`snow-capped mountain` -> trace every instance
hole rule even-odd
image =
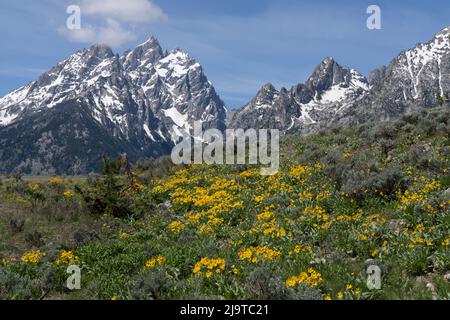
[[[288,133],[293,133],[298,131],[307,132],[320,124],[324,124],[331,120],[335,114],[342,113],[350,106],[367,93],[369,89],[368,81],[356,70],[341,66],[331,58],[326,58],[314,71],[305,84],[299,84],[288,90],[283,88],[279,91],[275,89],[273,85],[267,84],[260,90],[252,101],[235,114],[230,125],[235,128],[266,128],[279,129]]]
[[[154,37],[119,57],[108,46],[96,45],[73,54],[34,81],[14,91],[0,99],[0,162],[3,173],[16,170],[33,173],[50,172],[84,173],[97,168],[99,158],[104,154],[112,156],[125,152],[131,160],[159,156],[167,153],[181,135],[188,133],[195,120],[202,120],[205,128],[225,129],[226,110],[215,90],[204,74],[201,65],[179,48],[169,52],[163,50]],[[68,143],[63,143],[67,137],[76,138],[76,143],[87,146],[72,153],[68,151],[74,148]],[[67,160],[62,169],[59,155],[70,153],[74,160]],[[88,159],[85,154],[94,149],[97,155]],[[95,134],[109,138],[101,141],[90,135]],[[25,140],[29,149],[25,152],[20,151]],[[58,147],[58,151],[49,152],[46,147]],[[25,123],[34,126],[27,129],[23,128]],[[22,145],[14,144],[22,138]],[[26,132],[17,132],[22,127]],[[10,156],[17,153],[21,156]]]
[[[383,66],[375,70],[369,75],[368,80],[355,70],[341,66],[331,58],[325,59],[315,70],[305,84],[299,84],[289,90],[282,88],[279,92],[270,84],[265,85],[257,94],[253,100],[235,113],[230,125],[235,128],[269,128],[279,129],[286,133],[308,133],[326,127],[338,125],[352,125],[369,121],[382,121],[408,113],[421,108],[437,106],[437,96],[449,95],[450,87],[450,26],[438,33],[432,40],[401,53],[387,66]]]
[[[354,69],[341,66],[330,57],[323,60],[305,83],[277,90],[270,83],[263,86],[254,98],[240,110],[227,110],[203,72],[201,65],[180,49],[165,52],[154,37],[119,56],[106,46],[96,45],[73,54],[34,81],[0,98],[0,173],[8,173],[16,170],[28,173],[57,173],[78,174],[96,170],[103,155],[114,156],[125,153],[131,161],[168,154],[178,138],[189,133],[194,121],[201,120],[205,128],[225,129],[227,125],[232,128],[279,129],[286,134],[305,134],[330,126],[343,125],[348,126],[369,121],[382,121],[420,109],[437,106],[439,96],[448,98],[450,87],[450,26],[434,36],[432,40],[401,53],[387,65],[374,70],[367,79]]]
[[[217,128],[221,130],[225,130],[226,110],[223,103],[220,99],[211,83],[207,79],[203,72],[201,65],[193,59],[191,59],[187,53],[180,49],[176,49],[168,53],[163,52],[156,39],[152,37],[145,43],[131,51],[125,53],[120,60],[134,87],[139,88],[146,104],[161,122],[161,129],[167,129],[170,134],[170,139],[173,143],[180,135],[192,128],[193,121],[202,120],[204,128]],[[157,133],[161,136],[159,128]]]

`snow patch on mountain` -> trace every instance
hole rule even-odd
[[[111,49],[102,45],[94,45],[87,49],[80,50],[59,63],[32,83],[15,91],[0,99],[0,126],[5,126],[25,118],[32,114],[57,107],[63,103],[82,96],[85,102],[91,106],[91,114],[94,120],[104,127],[116,126],[109,131],[128,140],[135,125],[139,126],[146,137],[154,141],[170,141],[173,133],[179,136],[179,129],[190,129],[192,121],[201,120],[207,123],[207,127],[215,127],[225,130],[226,109],[211,83],[203,73],[201,65],[180,48],[169,52],[163,50],[156,39],[152,37],[149,40],[120,56],[113,53]],[[181,114],[178,110],[185,110]]]
[[[170,118],[178,127],[183,127],[188,129],[191,127],[187,121],[188,115],[186,114],[182,114],[175,108],[177,107],[171,107],[173,108],[163,110],[165,116]]]
[[[340,66],[332,57],[323,60],[316,68],[305,84],[298,84],[289,90],[283,89],[277,90],[270,84],[263,86],[252,101],[236,112],[231,121],[231,126],[235,128],[266,128],[279,129],[284,132],[295,132],[299,130],[306,131],[312,129],[315,125],[328,121],[339,113],[343,112],[356,101],[369,92],[369,84],[365,77],[355,70]]]

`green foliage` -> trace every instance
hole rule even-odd
[[[133,275],[140,273],[143,269],[146,260],[145,249],[141,243],[117,240],[106,244],[99,243],[86,245],[77,252],[82,260],[89,268],[85,275],[89,279],[95,279],[99,285],[99,295],[104,298],[109,298],[115,295],[119,295],[123,296],[127,294],[125,288],[132,279]]]
[[[168,278],[166,270],[162,269],[161,270],[153,271],[146,272],[135,280],[131,281],[129,292],[129,298],[135,300],[158,300],[163,299],[174,285],[174,281]]]
[[[295,298],[295,291],[286,287],[280,275],[280,271],[273,268],[275,267],[265,264],[254,269],[249,275],[246,281],[247,286],[247,290],[249,294],[249,299],[264,300],[291,300]]]
[[[103,159],[102,166],[103,176],[97,177],[89,180],[88,186],[77,186],[76,191],[81,194],[91,213],[95,215],[106,214],[121,218],[129,218],[141,216],[144,211],[152,207],[151,195],[142,193],[143,185],[139,183],[136,175],[128,171],[125,179],[122,173],[126,171],[129,165],[123,157],[119,157],[115,160],[111,161],[105,158]]]
[[[282,141],[281,168],[277,176],[260,177],[258,168],[250,166],[199,166],[177,167],[170,165],[167,159],[145,161],[135,166],[133,173],[124,159],[104,160],[102,175],[94,175],[75,183],[67,179],[46,179],[42,182],[26,182],[27,178],[3,180],[0,186],[0,209],[8,213],[0,216],[0,299],[39,299],[43,297],[81,299],[412,299],[449,299],[449,284],[443,277],[449,272],[450,148],[450,110],[437,109],[412,114],[386,123],[366,124],[350,129],[333,128],[307,137],[285,137]],[[55,263],[62,248],[74,251],[82,268],[82,289],[73,293],[65,289],[65,266]],[[382,268],[382,289],[368,290],[366,268],[373,263]],[[24,253],[38,247],[46,254],[38,263],[20,261]],[[436,293],[426,288],[428,282],[434,284]]]

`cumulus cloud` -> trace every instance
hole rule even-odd
[[[123,44],[136,39],[136,35],[134,33],[123,28],[119,22],[111,18],[106,18],[105,25],[99,27],[95,27],[90,25],[83,25],[82,29],[74,30],[60,29],[60,32],[66,36],[69,40],[73,42],[88,43],[94,43],[105,44],[112,47],[119,47]]]
[[[80,5],[82,13],[86,15],[98,15],[116,19],[127,22],[152,22],[167,19],[167,16],[160,7],[150,1],[146,0],[81,0]]]
[[[90,44],[95,43],[105,44],[113,47],[119,47],[128,42],[134,40],[138,37],[132,30],[132,26],[141,23],[148,23],[166,20],[167,16],[160,7],[149,0],[81,0],[79,4],[81,11],[82,24],[80,29],[70,30],[66,28],[61,28],[57,31],[73,42],[86,43]]]

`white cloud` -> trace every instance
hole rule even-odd
[[[106,22],[104,26],[98,27],[94,27],[90,25],[83,25],[82,29],[76,30],[68,30],[64,28],[60,29],[60,33],[66,36],[70,41],[84,43],[94,43],[105,44],[112,47],[119,47],[123,44],[127,42],[132,41],[136,39],[136,35],[130,31],[124,29],[119,22],[111,18],[106,18]]]
[[[97,15],[117,19],[126,22],[153,22],[167,19],[167,16],[160,7],[148,0],[81,0],[80,4],[82,15]]]
[[[150,0],[80,0],[81,16],[81,29],[70,30],[66,28],[61,28],[57,31],[72,42],[87,43],[91,44],[94,43],[106,44],[112,47],[119,47],[128,42],[136,39],[137,37],[133,30],[138,23],[148,23],[166,20],[167,16],[160,7],[155,4]]]

